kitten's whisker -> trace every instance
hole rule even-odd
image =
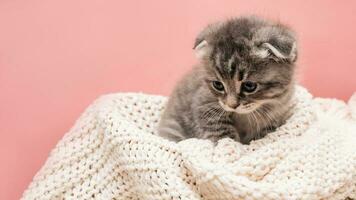
[[[203,103],[203,104],[198,106],[197,108],[205,107],[209,107],[209,105],[212,105],[212,108],[216,108],[215,107],[217,103],[216,101],[208,101],[210,102]]]
[[[251,124],[250,115],[247,115],[248,122],[249,126],[253,125]]]
[[[261,114],[264,116],[267,121],[267,123],[268,127],[272,128],[273,127],[272,123],[273,125],[274,120],[272,116],[267,112],[263,109],[262,111],[261,109]]]
[[[267,112],[264,111],[262,114],[265,115],[268,123],[267,124],[267,130],[265,131],[268,131],[263,134],[266,134],[269,130],[273,129],[274,125],[273,125],[275,122],[274,118]]]
[[[256,129],[257,129],[257,133],[260,131],[260,129],[257,117],[255,114],[255,112],[252,112],[251,114],[254,119],[255,124],[254,122],[254,124]],[[256,133],[254,133],[252,134],[256,134]]]
[[[200,118],[203,119],[209,115],[212,113],[210,112],[214,112],[216,108],[214,107],[211,108],[207,110],[208,111],[202,112],[204,113],[200,115]],[[197,107],[197,109],[204,107],[206,107],[210,104],[212,103],[206,103],[208,104],[204,104],[202,105]]]
[[[263,122],[268,124],[268,120],[266,123],[266,119],[262,113],[258,110],[256,110],[256,114],[259,116],[259,120],[262,120]],[[261,137],[261,131],[263,130],[259,130],[257,134],[256,133],[257,138],[256,139]]]
[[[273,105],[266,105],[265,109],[267,109],[267,110],[272,112],[276,114],[272,115],[275,116],[275,117],[272,117],[268,112],[268,114],[273,120],[274,123],[276,121],[276,117],[277,117],[279,117],[283,115],[285,113],[281,113],[283,112],[279,109],[275,109],[271,106]]]
[[[219,110],[215,110],[215,112],[207,119],[207,123],[211,122],[209,121],[214,121],[215,119],[219,114]]]
[[[214,106],[213,108],[209,109],[203,113],[201,117],[199,118],[203,119],[210,118],[210,116],[214,114],[217,110]]]
[[[206,123],[208,123],[213,120],[215,120],[216,117],[220,115],[220,113],[224,112],[223,111],[222,109],[216,108],[212,108],[210,109],[206,112],[207,114],[203,117],[200,119],[205,120],[206,120]]]
[[[210,109],[208,110],[201,115],[200,118],[203,119],[207,118],[213,114],[214,110],[215,109]]]
[[[224,116],[225,112],[223,109],[221,109],[220,114],[218,116],[218,122],[221,122],[216,124],[217,125],[216,128],[221,127],[222,123],[221,121],[220,121],[223,116]]]

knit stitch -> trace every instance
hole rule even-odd
[[[22,200],[47,199],[70,199],[165,200],[176,199],[183,200],[268,199],[274,200],[291,199],[337,199],[356,198],[356,120],[356,104],[346,104],[341,101],[328,99],[314,99],[303,87],[297,87],[294,101],[294,113],[285,124],[263,138],[252,142],[248,145],[243,145],[230,139],[222,139],[216,145],[207,140],[190,139],[175,143],[157,136],[157,126],[167,97],[130,93],[122,93],[106,95],[97,100],[85,111],[72,128],[54,148],[45,164],[37,174],[23,195]]]

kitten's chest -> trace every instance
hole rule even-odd
[[[251,125],[250,127],[249,123],[246,118],[242,117],[241,117],[234,115],[232,118],[233,124],[240,136],[240,138],[246,137],[245,136],[246,134],[253,131]]]
[[[233,124],[234,126],[239,134],[239,135],[242,140],[247,137],[249,138],[254,135],[256,134],[258,128],[257,126],[264,126],[261,124],[257,124],[255,120],[254,122],[253,119],[246,117],[248,116],[240,115],[234,115],[232,116]]]
[[[274,131],[277,127],[281,125],[281,121],[269,121],[267,124],[266,120],[260,118],[248,116],[249,115],[236,115],[232,116],[234,126],[236,129],[239,135],[242,142],[247,143],[251,140],[254,139],[258,139],[263,137],[268,133]]]

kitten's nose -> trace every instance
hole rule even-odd
[[[239,101],[237,97],[234,95],[228,95],[226,101],[226,105],[232,109],[236,109],[239,105]]]
[[[227,104],[230,108],[235,109],[240,105],[240,103],[236,101],[231,101],[233,102],[227,102]]]

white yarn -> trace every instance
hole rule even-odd
[[[335,199],[356,198],[356,132],[355,121],[347,120],[351,111],[346,104],[339,104],[332,100],[321,99],[315,100],[305,89],[297,87],[294,115],[282,126],[262,139],[253,142],[249,145],[243,145],[230,139],[219,140],[217,146],[206,140],[190,139],[175,144],[155,135],[157,124],[166,101],[166,97],[140,94],[112,94],[101,97],[89,107],[51,153],[47,161],[23,195],[22,199],[123,199],[162,200],[175,199],[186,200],[209,199],[213,200],[226,199]]]

